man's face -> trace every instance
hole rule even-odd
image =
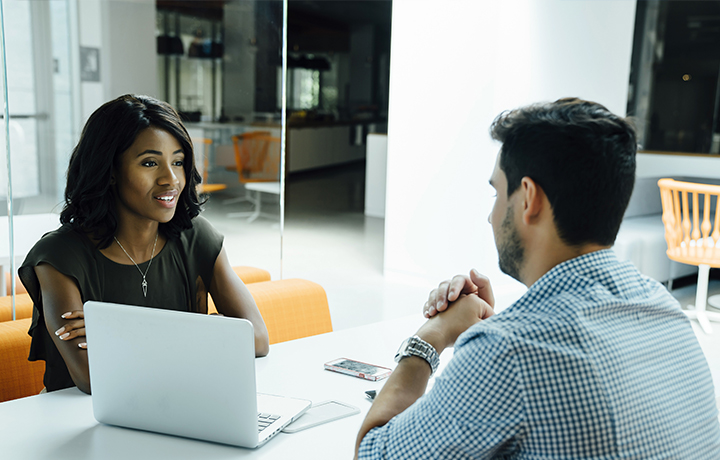
[[[502,272],[520,281],[520,272],[524,259],[524,247],[516,226],[514,208],[511,198],[507,194],[507,180],[505,174],[501,169],[499,165],[500,154],[499,153],[490,181],[491,186],[496,190],[496,198],[489,220],[491,224],[499,257],[499,266]],[[513,196],[517,195],[517,189]]]

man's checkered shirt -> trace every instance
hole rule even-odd
[[[387,424],[369,431],[362,443],[359,458],[418,459],[472,459],[489,458],[544,459],[720,459],[720,429],[710,371],[688,320],[674,299],[661,284],[641,275],[631,264],[618,262],[612,250],[602,250],[558,264],[530,287],[523,297],[508,309],[468,329],[456,342],[453,359],[437,378],[431,391]]]

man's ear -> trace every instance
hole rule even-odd
[[[532,179],[526,176],[521,179],[521,186],[520,186],[523,202],[523,211],[522,216],[524,224],[529,224],[534,222],[542,216],[542,212],[546,205],[545,194],[541,187]]]

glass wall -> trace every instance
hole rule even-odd
[[[284,135],[282,88],[283,49],[285,6],[284,0],[171,1],[93,0],[2,0],[5,48],[2,70],[7,72],[6,105],[10,117],[3,119],[1,132],[0,191],[6,205],[0,206],[0,291],[6,294],[13,283],[5,284],[6,277],[23,261],[27,252],[43,234],[58,227],[65,185],[65,173],[70,155],[88,116],[105,102],[127,93],[144,94],[168,101],[182,114],[195,146],[197,165],[204,178],[205,216],[225,237],[225,247],[233,266],[255,266],[269,271],[274,280],[281,277],[281,232]]]
[[[637,3],[636,23],[629,91],[628,113],[636,118],[639,130],[639,143],[644,151],[704,154],[720,154],[720,27],[720,2],[688,1],[668,1],[650,0]]]

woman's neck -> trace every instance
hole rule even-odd
[[[157,255],[164,246],[166,239],[159,230],[158,222],[154,222],[149,225],[137,226],[119,226],[115,234],[112,242],[108,247],[101,250],[101,253],[113,261],[123,264],[128,264],[134,262],[138,264],[145,262]]]

